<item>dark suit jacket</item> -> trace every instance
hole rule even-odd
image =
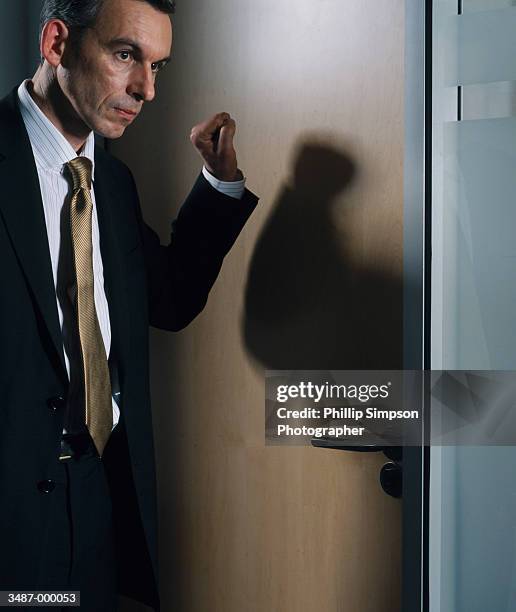
[[[99,223],[101,249],[112,330],[111,366],[116,362],[121,392],[121,419],[106,448],[103,459],[111,489],[119,566],[119,591],[159,608],[157,553],[157,524],[155,471],[148,370],[148,325],[172,331],[183,329],[203,308],[224,259],[258,200],[247,190],[241,203],[218,192],[200,175],[173,225],[170,244],[161,246],[157,235],[143,221],[134,180],[127,166],[96,146],[94,186]],[[51,495],[40,491],[37,484],[49,478],[48,468],[58,455],[68,385],[39,183],[32,151],[19,110],[16,89],[0,102],[0,437],[0,589],[35,589]]]

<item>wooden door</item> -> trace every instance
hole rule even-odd
[[[204,312],[183,333],[152,332],[152,376],[159,487],[161,576],[163,609],[184,612],[394,612],[400,611],[401,503],[381,492],[377,477],[385,458],[379,454],[349,453],[305,447],[291,448],[269,447],[264,444],[264,369],[401,368],[403,160],[403,75],[404,3],[400,0],[224,0],[179,2],[174,22],[173,62],[158,79],[157,98],[126,136],[112,145],[114,153],[128,162],[135,174],[147,221],[167,240],[171,220],[202,166],[188,139],[192,125],[222,109],[237,118],[237,151],[248,185],[262,200],[229,256]]]

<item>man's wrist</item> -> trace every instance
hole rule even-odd
[[[204,166],[202,171],[203,175],[213,188],[235,199],[241,199],[245,189],[245,178],[239,169],[236,173],[242,178],[232,181],[223,181],[217,178]]]
[[[204,167],[209,174],[216,180],[225,183],[229,183],[244,180],[244,176],[241,170],[237,168],[234,175],[230,177],[231,176],[221,176],[217,175],[214,171],[205,164],[204,163]]]

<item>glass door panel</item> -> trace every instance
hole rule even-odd
[[[516,370],[516,6],[509,0],[437,0],[433,2],[432,171],[431,367],[435,370]],[[516,448],[511,446],[433,446],[430,453],[429,538],[429,591],[431,612],[510,612],[516,606]]]

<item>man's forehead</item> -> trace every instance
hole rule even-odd
[[[107,43],[117,40],[126,40],[135,42],[145,54],[165,57],[169,55],[172,42],[172,24],[169,16],[143,0],[106,0],[103,4],[95,25],[95,29],[102,42]]]

